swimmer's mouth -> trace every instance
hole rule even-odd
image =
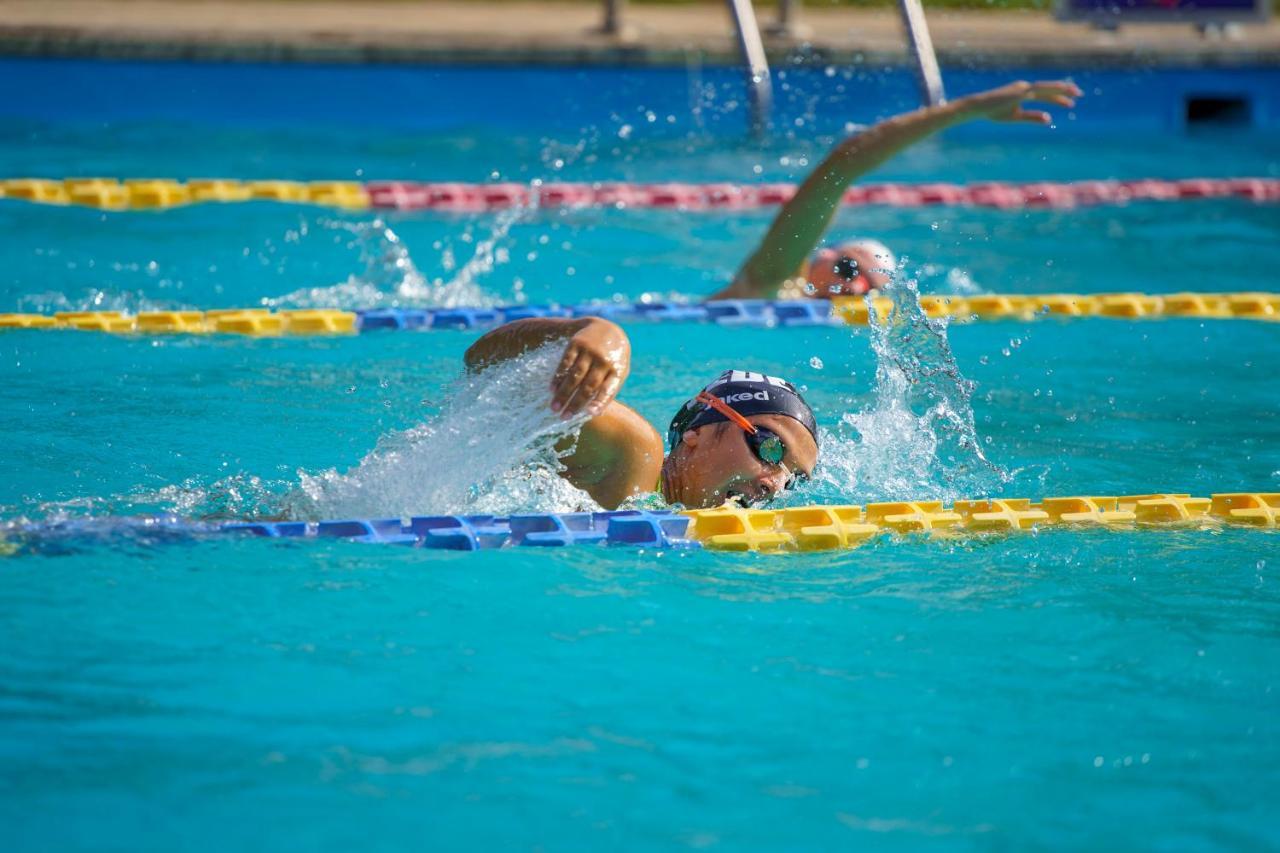
[[[734,490],[726,490],[726,502],[737,503],[740,507],[748,508],[767,502],[762,496],[753,496]]]

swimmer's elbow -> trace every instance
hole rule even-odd
[[[463,358],[465,368],[469,372],[477,372],[488,366],[492,363],[490,359],[486,358],[485,354],[482,350],[481,345],[482,340],[478,340],[465,351]]]

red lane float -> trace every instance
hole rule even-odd
[[[644,184],[626,182],[517,184],[422,183],[389,181],[369,183],[366,187],[372,208],[469,212],[524,207],[561,208],[594,207],[671,209],[692,211],[753,209],[781,205],[793,197],[796,187],[791,184],[671,183]],[[1146,179],[1141,180],[1013,183],[987,182],[964,185],[940,183],[916,184],[883,183],[852,186],[843,195],[844,204],[904,207],[944,205],[983,207],[1007,210],[1030,208],[1065,209],[1142,201],[1173,201],[1234,197],[1259,202],[1280,202],[1280,179],[1253,177],[1234,178]]]

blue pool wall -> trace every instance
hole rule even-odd
[[[748,119],[745,86],[741,69],[721,66],[674,68],[436,66],[125,61],[0,58],[0,121],[118,123],[162,121],[206,125],[366,127],[391,130],[437,131],[484,127],[529,131],[634,126],[648,135],[698,133],[741,135]],[[1084,70],[1069,68],[943,68],[948,94],[954,97],[1020,79],[1073,78],[1087,93],[1080,110],[1058,120],[1066,132],[1185,132],[1188,98],[1240,99],[1244,106],[1244,126],[1265,130],[1280,127],[1280,66],[1212,68],[1145,67]],[[812,65],[775,69],[774,133],[833,134],[919,105],[917,85],[909,69]],[[991,134],[992,124],[961,127],[952,133]],[[1035,130],[1001,125],[997,132],[1004,135]]]

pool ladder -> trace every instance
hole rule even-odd
[[[727,0],[746,68],[750,109],[750,124],[753,135],[762,136],[767,128],[773,100],[771,76],[760,30],[751,0]],[[921,0],[897,0],[923,103],[933,106],[945,101],[945,93],[935,52],[929,32]],[[800,0],[780,0],[777,21],[769,30],[771,34],[793,38],[802,36],[806,30],[797,21]],[[610,35],[620,35],[624,32],[623,15],[626,0],[604,0],[603,32]]]
[[[747,70],[747,82],[750,107],[750,128],[753,136],[762,137],[767,129],[769,116],[772,108],[772,90],[771,77],[760,31],[751,0],[727,0],[734,22],[740,47]]]

